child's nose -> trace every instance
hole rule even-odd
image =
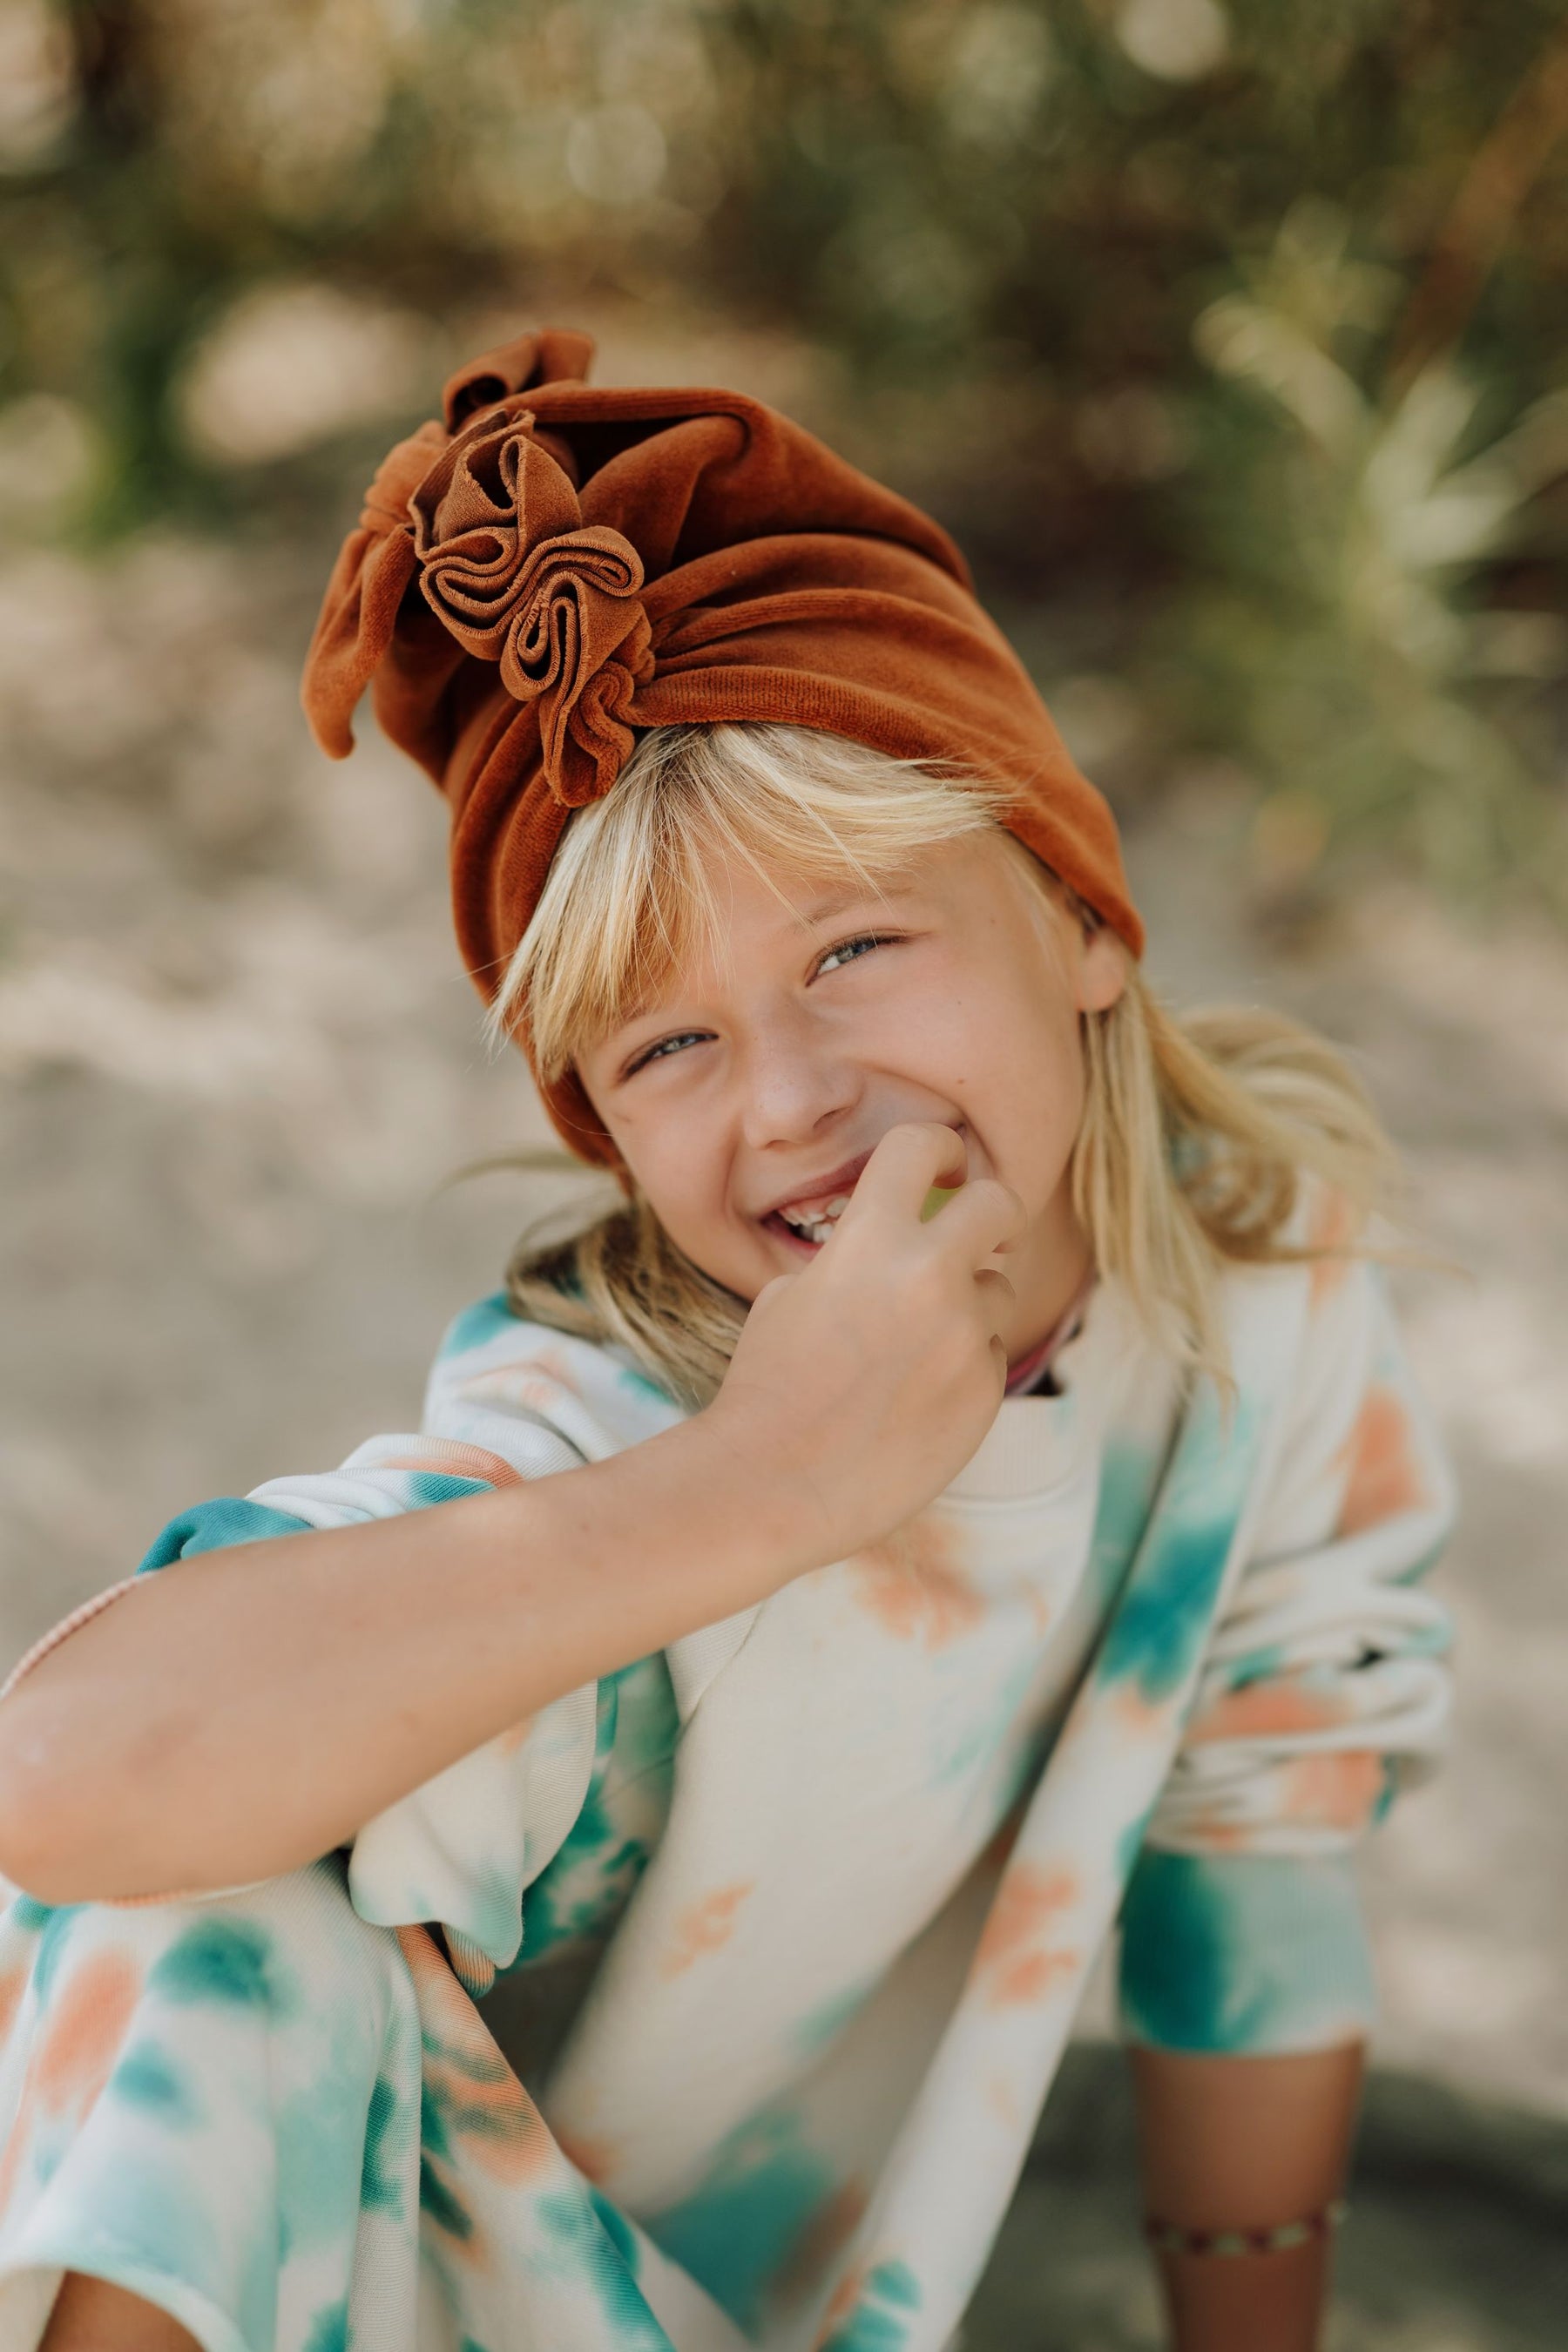
[[[809,1139],[856,1104],[860,1080],[853,1064],[809,1028],[791,1025],[776,1028],[757,1040],[741,1067],[742,1128],[746,1142],[754,1149]]]

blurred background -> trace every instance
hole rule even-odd
[[[125,1570],[174,1510],[409,1423],[442,1322],[495,1280],[535,1196],[516,1174],[451,1175],[542,1132],[520,1067],[488,1058],[445,919],[442,812],[426,782],[374,739],[336,770],[311,748],[296,710],[297,671],[331,554],[386,442],[433,409],[448,367],[527,322],[589,327],[602,381],[726,382],[781,404],[942,516],[1125,825],[1159,977],[1180,1002],[1241,994],[1301,1011],[1352,1051],[1411,1158],[1419,1229],[1454,1267],[1405,1284],[1412,1341],[1461,1466],[1468,1514],[1446,1578],[1461,1632],[1455,1761],[1381,1836],[1369,1874],[1387,2000],[1360,2230],[1347,2246],[1342,2352],[1561,2347],[1568,2292],[1568,2040],[1558,1960],[1568,1934],[1568,1622],[1560,1601],[1568,1498],[1568,27],[1557,0],[0,0],[0,1646],[7,1659],[74,1601]],[[978,2343],[1146,2347],[1154,2324],[1132,2242],[1119,2094],[1092,2046],[1079,2054],[980,2308]]]

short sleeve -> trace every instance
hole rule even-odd
[[[220,1498],[184,1512],[159,1534],[135,1573],[67,1618],[19,1663],[13,1683],[105,1605],[121,1605],[144,1576],[214,1549],[256,1544],[262,1557],[272,1540],[390,1517],[578,1467],[679,1416],[677,1410],[607,1351],[521,1321],[497,1297],[467,1311],[449,1330],[430,1381],[420,1431],[370,1438],[334,1470],[274,1477],[246,1496]],[[474,1750],[365,1823],[349,1847],[349,1890],[356,1909],[374,1926],[439,1922],[459,1975],[479,1991],[521,1948],[523,1893],[561,1850],[581,1811],[595,1766],[600,1712],[597,1686],[589,1683]]]

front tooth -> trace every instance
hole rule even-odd
[[[847,1206],[850,1195],[839,1195],[826,1204],[825,1213],[828,1218],[837,1219]]]

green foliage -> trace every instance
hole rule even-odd
[[[679,334],[714,315],[804,341],[835,363],[834,435],[943,512],[1014,609],[1093,612],[1103,658],[1162,715],[1169,748],[1222,748],[1274,795],[1279,839],[1398,840],[1446,875],[1474,879],[1538,856],[1561,645],[1515,607],[1561,601],[1561,551],[1531,530],[1563,463],[1553,392],[1568,352],[1564,48],[1558,0],[1481,11],[1446,0],[0,0],[0,42],[16,92],[0,107],[0,400],[45,396],[86,440],[74,521],[101,537],[176,515],[233,528],[347,502],[341,483],[389,427],[423,410],[457,334],[616,301]],[[312,390],[334,334],[353,397]],[[1032,634],[1047,677],[1073,662],[1045,625]]]
[[[1272,790],[1259,814],[1265,858],[1286,881],[1309,869],[1330,844],[1396,843],[1446,885],[1469,892],[1528,872],[1568,906],[1561,809],[1540,784],[1552,759],[1552,689],[1568,671],[1568,627],[1552,611],[1499,602],[1492,593],[1513,562],[1516,590],[1531,585],[1528,558],[1542,555],[1541,492],[1568,471],[1568,396],[1546,395],[1503,432],[1484,433],[1484,409],[1503,404],[1447,358],[1389,386],[1374,359],[1402,288],[1394,274],[1355,258],[1347,221],[1328,206],[1302,205],[1288,216],[1267,256],[1197,319],[1194,341],[1223,388],[1205,414],[1205,450],[1187,491],[1195,578],[1163,625],[1164,649],[1188,733],[1244,757]]]

